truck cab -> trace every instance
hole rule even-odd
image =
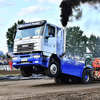
[[[62,56],[63,54],[63,44],[64,46],[63,39],[63,29],[55,25],[49,23],[45,20],[40,21],[33,22],[22,24],[18,26],[17,31],[14,35],[14,48],[13,55],[14,53],[13,60],[13,67],[18,68],[20,68],[21,72],[23,76],[31,76],[33,72],[34,73],[40,73],[45,74],[45,71],[48,66],[48,65],[51,61],[52,60],[59,61],[59,65],[60,63],[60,58],[57,56]],[[29,69],[29,73],[28,75],[28,71]]]

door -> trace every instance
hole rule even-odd
[[[50,56],[52,53],[56,53],[56,36],[55,31],[56,31],[54,26],[48,25],[46,25],[46,27],[44,35],[44,46],[43,47],[44,55]]]

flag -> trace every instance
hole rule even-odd
[[[88,49],[90,48],[86,47],[86,53],[93,53]]]

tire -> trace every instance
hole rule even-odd
[[[45,72],[47,76],[52,77],[57,77],[60,71],[60,68],[57,62],[53,61],[51,61],[48,68],[45,69]]]
[[[61,74],[60,84],[61,83],[68,83],[69,81],[69,79],[67,75],[63,74]]]
[[[30,77],[32,74],[32,69],[33,71],[32,67],[22,67],[20,68],[21,74],[23,77]]]
[[[80,78],[71,78],[72,83],[73,83],[77,84],[81,82]]]
[[[59,83],[59,81],[57,77],[54,78],[55,83]]]
[[[91,74],[89,70],[84,70],[82,76],[82,83],[87,84],[91,82]]]
[[[69,82],[69,78],[67,78],[67,76],[63,74],[59,74],[56,78],[55,76],[54,82],[55,80],[55,83],[68,83]]]
[[[54,78],[55,83],[62,83],[61,76],[62,75],[58,75],[58,76]]]

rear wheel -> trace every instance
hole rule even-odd
[[[82,82],[86,84],[90,83],[91,81],[91,74],[89,70],[84,70],[82,76]]]
[[[55,77],[54,79],[55,83],[59,83],[59,81],[58,77]]]
[[[61,74],[58,75],[58,76],[54,78],[55,83],[68,83],[69,82],[69,78],[67,78],[67,75]]]
[[[72,83],[76,83],[76,84],[81,82],[80,78],[76,77],[77,78],[71,78]]]
[[[57,62],[53,61],[51,61],[48,68],[45,69],[45,72],[47,76],[51,77],[55,77],[59,74],[60,70],[60,68]]]
[[[30,77],[32,75],[33,67],[22,67],[20,68],[21,74],[22,76],[26,77]]]

